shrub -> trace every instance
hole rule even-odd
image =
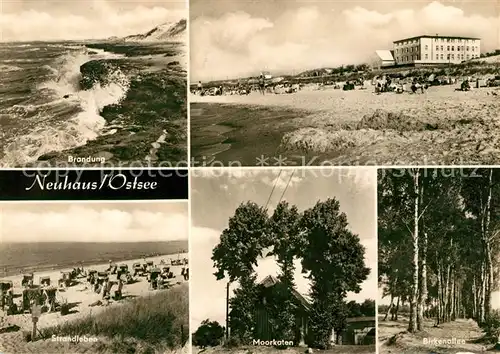
[[[192,340],[193,344],[202,348],[205,348],[211,346],[215,346],[220,345],[224,336],[224,328],[216,321],[210,321],[207,319],[202,322],[202,323],[193,335]]]
[[[495,310],[490,313],[490,314],[485,320],[481,327],[485,332],[485,338],[492,341],[496,343],[498,340],[500,333],[500,312],[499,310]]]

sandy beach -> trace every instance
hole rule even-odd
[[[70,305],[69,314],[62,316],[60,311],[49,313],[42,313],[38,323],[39,330],[56,326],[79,319],[89,315],[96,315],[108,308],[123,305],[139,297],[144,297],[163,291],[172,291],[170,290],[150,290],[146,277],[135,276],[136,282],[129,284],[125,284],[122,291],[123,299],[117,301],[111,300],[107,305],[88,306],[102,299],[102,295],[93,292],[85,278],[77,278],[76,284],[65,289],[59,290],[56,298],[58,303],[65,301]],[[40,344],[36,347],[37,342],[27,343],[23,338],[22,331],[31,331],[32,323],[31,314],[17,314],[8,316],[1,312],[0,327],[0,352],[11,353],[19,353],[30,352],[35,349],[39,350]],[[39,284],[41,277],[50,277],[52,285],[56,286],[62,271],[68,271],[72,269],[62,269],[44,272],[34,273],[34,284]],[[170,266],[174,277],[168,280],[172,290],[187,282],[181,274],[182,268],[189,265]],[[12,281],[14,285],[14,302],[19,303],[21,299],[22,289],[21,283],[22,275],[4,277],[2,280]],[[146,261],[153,261],[158,266],[163,259],[168,267],[171,260],[187,258],[187,254],[169,255],[146,258]],[[115,263],[119,265],[126,264],[133,275],[133,264],[137,262],[143,263],[145,259],[135,259]],[[85,270],[92,269],[98,271],[104,271],[108,268],[108,264],[98,264],[93,266],[85,267]],[[8,328],[16,328],[16,331],[9,331]],[[116,289],[116,285],[111,290],[112,294]],[[90,348],[83,348],[83,353]],[[54,343],[64,345],[64,343]]]
[[[252,130],[279,132],[280,139],[273,148],[276,154],[291,155],[306,155],[320,157],[317,162],[326,161],[337,165],[350,164],[396,164],[423,163],[427,164],[476,163],[499,163],[500,144],[498,137],[500,104],[498,88],[480,88],[465,92],[455,91],[458,85],[432,86],[425,93],[409,94],[384,93],[376,95],[372,87],[347,91],[309,87],[293,94],[266,94],[252,93],[248,95],[204,96],[191,95],[191,103],[201,106],[221,105],[218,110],[241,107],[241,111],[268,108],[274,111],[274,116],[261,119],[258,112],[251,118],[251,124],[242,125],[237,112],[225,117],[223,125],[232,127],[236,130],[246,129],[241,140],[246,136],[252,137]],[[237,140],[240,155],[245,155],[245,149],[251,149],[255,142]],[[282,110],[297,110],[299,114],[284,119],[278,112]],[[233,132],[220,134],[229,145],[234,141]],[[196,120],[203,116],[203,109],[194,111],[193,124],[197,124]],[[194,135],[191,145],[202,145],[203,137],[198,138]],[[212,145],[207,151],[214,150]],[[205,152],[199,151],[198,156]],[[236,148],[234,143],[231,148]]]

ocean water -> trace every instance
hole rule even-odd
[[[168,242],[99,243],[69,242],[68,243],[54,242],[30,243],[0,243],[0,277],[8,276],[28,272],[32,272],[91,265],[95,264],[106,263],[110,260],[117,262],[151,256],[171,254],[174,259],[178,253],[186,253],[188,248],[188,241],[171,241]]]
[[[0,43],[0,167],[20,167],[35,161],[42,155],[49,152],[60,151],[82,145],[100,134],[106,122],[99,114],[103,107],[119,102],[126,94],[129,83],[127,76],[115,71],[113,81],[105,87],[98,85],[87,91],[81,90],[79,86],[81,65],[91,60],[121,58],[121,54],[115,54],[96,49],[88,49],[81,43],[70,42],[52,43],[35,42],[37,43]]]

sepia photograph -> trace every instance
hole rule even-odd
[[[147,166],[187,164],[187,20],[188,14],[186,1],[155,1],[143,0],[43,1],[18,0],[2,2],[0,18],[0,167],[6,168],[51,166],[129,166],[134,163]]]
[[[480,169],[466,168],[435,168],[429,169],[413,168],[409,169],[383,169],[378,172],[378,264],[379,297],[377,301],[378,309],[378,337],[379,353],[438,354],[463,354],[500,352],[500,241],[500,170],[495,168]]]
[[[0,204],[0,353],[141,353],[189,354],[189,312],[188,203],[157,202],[87,203],[65,202],[61,203],[34,202],[22,203]]]
[[[377,244],[376,237],[376,173],[374,169],[358,169],[312,170],[271,169],[219,170],[208,169],[198,170],[192,178],[190,253],[193,269],[191,280],[191,328],[193,353],[267,354],[279,352],[285,354],[312,353],[376,353]]]
[[[500,163],[497,117],[500,111],[500,6],[498,1],[465,0],[461,1],[318,1],[260,0],[250,1],[190,0],[190,44],[191,163],[195,166],[245,166],[402,165],[491,165]]]

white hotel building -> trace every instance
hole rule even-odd
[[[393,54],[396,65],[414,65],[437,64],[443,64],[450,63],[457,64],[472,59],[480,57],[480,38],[449,36],[430,36],[424,35],[400,40],[393,42]]]

